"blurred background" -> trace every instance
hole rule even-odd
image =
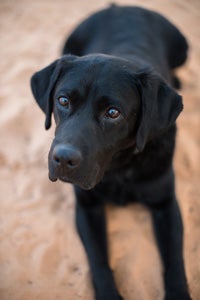
[[[47,133],[44,129],[44,115],[34,101],[29,85],[31,75],[60,56],[61,50],[66,37],[80,21],[91,13],[108,5],[111,1],[73,0],[42,1],[20,0],[0,0],[0,47],[1,51],[0,70],[0,226],[0,300],[7,300],[67,300],[93,300],[93,294],[89,270],[84,250],[76,233],[74,222],[74,199],[72,187],[67,184],[49,182],[48,177],[47,159],[48,151],[54,132],[54,126]],[[178,130],[175,160],[176,180],[176,188],[185,226],[184,253],[187,275],[192,298],[196,300],[200,300],[200,70],[200,0],[186,0],[163,1],[155,0],[116,0],[118,4],[140,5],[158,11],[170,19],[187,37],[190,47],[189,57],[186,65],[177,71],[183,86],[180,92],[184,99],[184,110],[178,121]],[[151,222],[151,217],[148,211],[136,203],[125,208],[107,207],[111,262],[119,289],[125,300],[161,300],[164,296],[162,277],[162,268],[154,239]]]

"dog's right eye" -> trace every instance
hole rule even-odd
[[[61,106],[68,108],[70,103],[70,101],[67,97],[63,96],[59,96],[61,97],[58,97],[58,101]]]

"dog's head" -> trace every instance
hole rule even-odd
[[[40,71],[34,74],[31,80],[32,92],[39,105],[46,115],[45,126],[47,130],[51,125],[51,115],[53,111],[56,125],[55,136],[49,154],[49,178],[54,181],[58,179],[75,184],[84,189],[91,189],[100,181],[115,155],[124,149],[130,147],[136,152],[141,152],[148,141],[159,135],[173,125],[182,108],[181,97],[157,75],[150,71],[134,71],[134,65],[128,61],[119,58],[103,55],[91,55],[80,57],[66,55]]]

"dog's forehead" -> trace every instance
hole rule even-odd
[[[113,91],[121,93],[126,93],[130,90],[133,90],[134,86],[133,78],[131,78],[131,73],[130,62],[119,58],[107,55],[98,54],[96,55],[89,55],[81,57],[77,57],[68,67],[67,62],[62,68],[62,76],[61,80],[60,85],[65,85],[72,89],[78,89],[83,91],[85,89],[91,88],[97,92],[104,93]]]

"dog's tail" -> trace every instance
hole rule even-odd
[[[168,58],[170,66],[172,70],[184,64],[187,59],[188,55],[188,50],[189,48],[188,43],[184,36],[182,35],[178,29],[176,30],[171,44],[171,48],[168,54]],[[172,85],[177,89],[181,89],[181,82],[177,76],[175,75],[173,71],[172,72]]]
[[[166,24],[164,25],[167,25],[167,29],[164,34],[166,38],[167,43],[166,47],[168,51],[167,52],[168,61],[169,65],[172,69],[176,68],[184,64],[187,58],[188,54],[189,47],[188,43],[186,39],[176,26],[175,27],[172,23],[165,19]]]

